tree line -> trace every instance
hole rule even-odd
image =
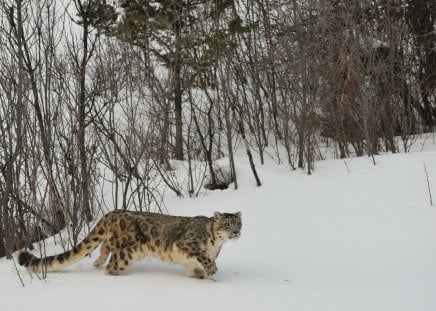
[[[231,182],[236,189],[238,184],[234,152],[239,145],[246,150],[256,184],[261,185],[261,178],[256,174],[254,155],[261,165],[268,156],[292,169],[301,168],[312,174],[316,160],[322,157],[322,148],[328,146],[336,157],[373,156],[378,153],[408,151],[417,134],[431,131],[436,123],[436,2],[431,0],[194,0],[83,0],[63,1],[0,0],[0,256],[11,258],[12,252],[65,229],[75,244],[81,231],[107,203],[102,197],[110,193],[114,209],[162,210],[164,190],[179,196],[196,196],[204,185],[209,189],[225,189]],[[180,179],[175,172],[178,165],[186,165],[188,179]],[[229,170],[223,169],[217,160],[227,158]]]

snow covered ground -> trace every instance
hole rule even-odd
[[[274,165],[257,166],[263,185],[257,189],[244,156],[237,159],[240,190],[215,191],[196,199],[168,198],[167,205],[169,212],[176,215],[212,215],[213,211],[242,211],[243,227],[241,239],[225,244],[217,261],[219,271],[215,276],[215,281],[185,278],[183,268],[145,259],[136,263],[120,276],[108,276],[91,265],[98,253],[61,272],[50,273],[47,279],[41,280],[20,269],[26,287],[21,286],[12,262],[4,259],[0,260],[0,304],[2,310],[136,310],[252,310],[393,311],[432,311],[436,309],[436,146],[426,145],[424,151],[402,154],[376,156],[377,166],[367,157],[343,160],[326,160],[317,163],[314,175],[308,177],[303,171],[289,171],[286,167]],[[435,202],[435,206],[430,207],[428,190],[423,165],[425,161]],[[50,246],[47,253],[60,252],[60,247]]]

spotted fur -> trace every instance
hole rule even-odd
[[[110,254],[110,259],[105,269],[107,274],[115,275],[126,269],[132,263],[145,256],[151,256],[166,262],[184,265],[188,277],[203,278],[214,274],[217,270],[215,260],[219,254],[222,246],[227,240],[239,237],[241,228],[241,213],[232,214],[215,212],[213,217],[198,216],[194,217],[183,217],[144,212],[120,211],[114,211],[105,215],[82,242],[72,249],[64,253],[47,257],[39,258],[27,252],[20,253],[18,258],[19,264],[34,272],[51,271],[56,271],[74,264],[101,245],[100,255],[94,263],[95,268],[105,264]]]

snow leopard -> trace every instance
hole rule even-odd
[[[134,262],[146,256],[151,256],[166,262],[182,265],[185,269],[187,276],[200,279],[211,276],[217,272],[216,259],[224,243],[229,240],[238,238],[241,233],[241,213],[225,213],[215,212],[212,217],[200,216],[188,217],[176,216],[147,212],[123,211],[113,211],[106,214],[102,218],[83,241],[69,251],[56,255],[39,258],[26,251],[19,253],[18,263],[33,272],[47,272],[56,271],[72,265],[91,253],[100,245],[100,254],[93,266],[98,267],[104,264],[110,255],[109,261],[105,268],[105,272],[110,275],[117,275]]]

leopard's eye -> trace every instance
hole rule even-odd
[[[221,228],[225,229],[229,229],[230,227],[231,226],[227,223],[223,223],[221,226]]]

